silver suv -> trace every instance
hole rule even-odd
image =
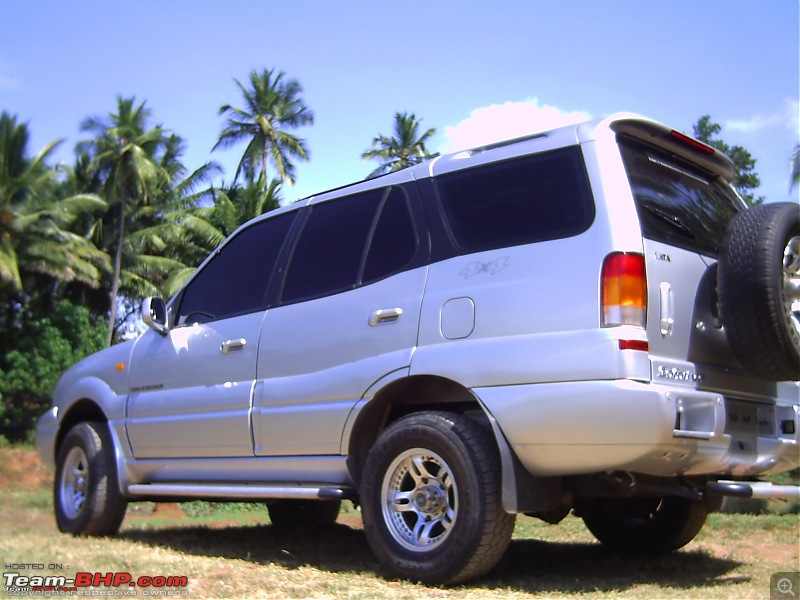
[[[58,528],[75,535],[116,533],[129,500],[264,500],[276,527],[334,521],[342,498],[361,504],[367,540],[382,564],[395,576],[436,584],[453,584],[479,576],[495,566],[509,543],[517,512],[556,523],[573,510],[603,544],[617,551],[660,553],[676,550],[691,541],[723,496],[797,495],[798,488],[755,483],[755,479],[799,467],[798,405],[800,370],[800,206],[776,203],[748,209],[730,186],[734,168],[727,157],[673,129],[634,115],[623,114],[450,155],[409,169],[312,197],[245,224],[208,258],[170,303],[152,297],[143,304],[144,335],[87,358],[64,374],[38,427],[38,451],[56,471],[54,493]]]

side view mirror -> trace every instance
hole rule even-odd
[[[161,335],[165,335],[170,331],[167,323],[167,310],[166,305],[163,299],[159,297],[147,297],[142,304],[142,319],[146,325]]]

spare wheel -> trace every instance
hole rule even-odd
[[[743,367],[753,374],[772,381],[789,380],[800,380],[800,205],[791,203],[774,203],[760,205],[741,212],[730,221],[720,253],[718,271],[718,287],[721,318],[732,350]]]

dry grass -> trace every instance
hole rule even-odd
[[[54,563],[62,566],[45,572],[69,577],[80,571],[96,572],[125,571],[134,575],[186,575],[189,579],[189,598],[530,598],[534,596],[553,598],[768,598],[771,574],[800,569],[800,522],[797,515],[712,515],[704,531],[684,550],[663,558],[620,558],[607,554],[593,539],[578,518],[570,517],[554,527],[521,516],[509,551],[492,574],[470,585],[447,590],[390,580],[375,561],[366,544],[357,512],[343,513],[335,526],[301,534],[282,534],[271,527],[265,511],[225,512],[189,518],[175,505],[132,505],[119,536],[112,538],[76,538],[58,533],[53,520],[48,478],[30,450],[0,450],[0,485],[2,500],[0,553],[5,563]]]

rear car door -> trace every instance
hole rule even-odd
[[[281,298],[281,305],[268,312],[262,329],[258,357],[258,381],[254,395],[253,428],[256,455],[333,455],[341,452],[343,430],[349,413],[370,386],[389,373],[409,367],[417,339],[419,315],[426,275],[427,243],[417,204],[414,186],[381,188],[313,205],[293,252]]]

